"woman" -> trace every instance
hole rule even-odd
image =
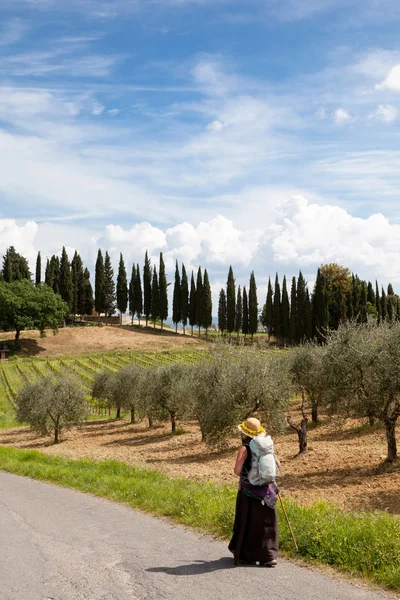
[[[254,563],[269,567],[275,567],[277,563],[278,547],[278,525],[275,505],[278,490],[274,483],[263,486],[254,486],[249,483],[248,476],[251,466],[251,450],[249,445],[252,439],[258,436],[266,436],[265,431],[257,418],[249,418],[238,427],[241,432],[243,444],[239,450],[234,468],[234,472],[240,479],[236,505],[236,510],[233,535],[228,548],[233,553],[235,565],[242,561],[248,563]],[[279,468],[279,462],[276,461]]]

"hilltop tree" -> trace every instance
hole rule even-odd
[[[104,283],[104,265],[103,256],[101,251],[99,248],[98,252],[95,269],[95,309],[99,316],[105,310],[105,306]]]
[[[292,346],[297,340],[297,292],[296,279],[294,276],[292,279],[291,291],[290,312],[290,335]]]
[[[359,305],[358,322],[361,323],[366,323],[368,319],[367,312],[367,290],[366,286],[364,282],[362,282],[362,284],[360,288],[360,298]]]
[[[165,266],[163,258],[163,254],[164,253],[160,252],[159,265],[159,315],[161,322],[161,329],[163,329],[163,323],[168,317],[168,302],[167,283],[165,270]]]
[[[329,315],[327,293],[325,279],[320,269],[318,269],[312,300],[312,337],[316,339],[320,345],[323,343],[329,324]]]
[[[249,314],[248,322],[249,332],[253,338],[254,333],[256,333],[258,328],[258,309],[257,290],[255,278],[253,270],[250,276],[250,281],[248,303],[248,316]]]
[[[235,325],[235,314],[236,310],[235,304],[236,300],[235,287],[235,281],[232,268],[230,265],[229,269],[226,287],[227,309],[227,330],[230,334],[234,331]]]
[[[54,293],[59,294],[60,268],[60,262],[58,256],[52,255],[51,259],[47,263],[45,277],[45,283],[53,289]]]
[[[312,337],[312,310],[311,301],[308,288],[306,288],[305,312],[304,327],[304,335],[306,340],[310,340]]]
[[[306,283],[303,276],[300,270],[297,282],[296,313],[297,320],[296,321],[296,329],[297,341],[303,341],[306,335],[306,321],[307,317],[306,313],[307,309],[306,304]]]
[[[192,270],[191,279],[190,293],[189,302],[189,323],[191,327],[191,334],[193,337],[193,328],[196,324],[197,306],[196,307],[197,295],[196,288],[193,271]]]
[[[283,279],[282,290],[281,317],[281,333],[286,346],[290,331],[290,309],[288,293],[287,288],[287,283],[285,275]]]
[[[61,256],[60,265],[60,272],[59,291],[60,295],[63,300],[68,306],[70,311],[72,309],[73,301],[73,287],[71,269],[67,253],[65,247],[63,247]]]
[[[242,330],[244,335],[246,336],[249,332],[249,308],[248,297],[246,287],[245,285],[243,288],[243,319]]]
[[[134,286],[134,305],[135,311],[138,317],[138,322],[140,327],[140,320],[143,310],[143,297],[141,281],[140,270],[139,264],[137,262],[136,270],[136,274]]]
[[[104,267],[104,302],[105,312],[107,316],[111,317],[115,310],[116,301],[114,277],[114,271],[112,267],[111,260],[107,250],[105,254]],[[126,272],[125,275],[126,278]]]
[[[227,324],[227,310],[226,295],[225,291],[222,287],[219,294],[218,317],[218,328],[223,334],[226,330]]]
[[[79,254],[75,250],[74,256],[71,262],[71,272],[73,292],[72,313],[81,315],[84,314],[83,303],[84,272],[82,259]]]
[[[60,296],[55,294],[48,286],[44,285],[34,286],[32,282],[25,279],[8,283],[4,282],[0,282],[0,321],[6,329],[16,330],[15,341],[18,342],[20,336],[20,332],[25,329],[36,329],[40,331],[41,337],[45,337],[45,329],[51,328],[53,332],[57,332],[59,325],[68,313],[69,308],[62,300]]]
[[[131,272],[131,276],[129,286],[128,296],[129,304],[129,312],[131,316],[131,321],[133,325],[134,316],[136,311],[136,300],[135,296],[136,288],[136,267],[134,263],[133,263]]]
[[[273,306],[273,325],[274,335],[278,344],[281,337],[281,301],[280,286],[279,282],[278,273],[276,273],[274,293]]]
[[[156,267],[154,264],[153,271],[152,283],[151,298],[151,317],[153,321],[153,326],[155,329],[156,321],[160,316],[160,301],[159,286],[159,282]]]
[[[82,314],[91,315],[93,311],[94,305],[93,291],[92,286],[90,280],[90,274],[89,270],[85,267],[84,274],[83,282],[82,303]]]
[[[176,259],[176,264],[174,284],[173,297],[172,320],[176,327],[176,333],[177,331],[178,324],[181,320],[181,281],[179,269],[178,265],[178,261]]]
[[[41,255],[40,250],[37,255],[36,265],[35,278],[35,285],[38,286],[41,282]]]
[[[146,250],[143,272],[143,291],[144,309],[144,313],[146,320],[146,328],[148,325],[148,321],[151,313],[152,303],[152,281],[151,262],[148,256],[148,252]]]
[[[381,319],[382,321],[386,321],[387,319],[387,298],[384,290],[382,286],[381,299]]]
[[[202,326],[206,331],[206,338],[208,335],[208,330],[212,324],[212,296],[211,289],[208,276],[207,269],[204,270],[203,289],[203,293],[202,316]]]
[[[31,280],[32,276],[26,258],[16,252],[14,246],[10,246],[6,251],[6,253],[3,257],[3,265],[2,270],[3,280],[8,283],[12,281],[18,281],[24,279]]]
[[[239,335],[240,332],[242,328],[243,318],[243,305],[242,298],[241,287],[239,284],[237,293],[236,304],[235,326],[235,332]]]
[[[117,287],[116,292],[117,308],[122,315],[126,312],[128,305],[128,292],[127,275],[122,253],[120,253],[120,258],[117,279]]]
[[[198,327],[199,337],[200,335],[200,329],[202,325],[203,309],[203,300],[204,296],[203,283],[201,267],[199,266],[198,268],[196,286],[196,324]]]
[[[189,314],[189,293],[188,280],[186,270],[184,264],[182,264],[181,288],[180,305],[181,321],[183,325],[183,332],[185,335],[185,329],[188,322]]]
[[[266,301],[263,308],[261,318],[261,322],[264,327],[266,327],[268,334],[268,340],[273,332],[273,293],[270,276],[268,279],[268,287],[267,292]]]
[[[375,301],[376,310],[378,323],[380,323],[382,319],[382,309],[380,296],[379,291],[378,282],[376,281]]]

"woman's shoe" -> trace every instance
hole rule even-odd
[[[273,568],[278,565],[276,560],[271,560],[273,561],[263,562],[265,563],[260,563],[261,566],[264,566],[269,568]]]

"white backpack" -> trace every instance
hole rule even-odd
[[[249,445],[251,452],[251,467],[248,475],[248,479],[251,484],[257,486],[262,486],[274,482],[276,477],[276,463],[274,453],[274,446],[271,436],[267,435],[265,436],[257,436],[250,441]]]

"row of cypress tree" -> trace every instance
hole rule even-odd
[[[195,281],[193,270],[191,276],[190,291],[188,281],[185,265],[182,264],[181,274],[179,270],[178,261],[176,262],[173,297],[173,302],[172,319],[177,331],[178,324],[182,323],[184,331],[189,322],[193,336],[193,329],[196,325],[200,331],[201,328],[205,329],[207,337],[208,331],[212,324],[212,294],[207,269],[204,270],[204,275],[203,277],[201,266],[198,267],[196,282]]]
[[[258,328],[259,317],[258,314],[258,307],[257,290],[254,272],[250,273],[249,290],[248,293],[245,285],[242,292],[240,284],[236,293],[236,289],[235,280],[232,267],[230,266],[227,279],[226,290],[222,287],[219,294],[218,315],[218,327],[223,334],[226,330],[230,335],[233,332],[254,335]]]

